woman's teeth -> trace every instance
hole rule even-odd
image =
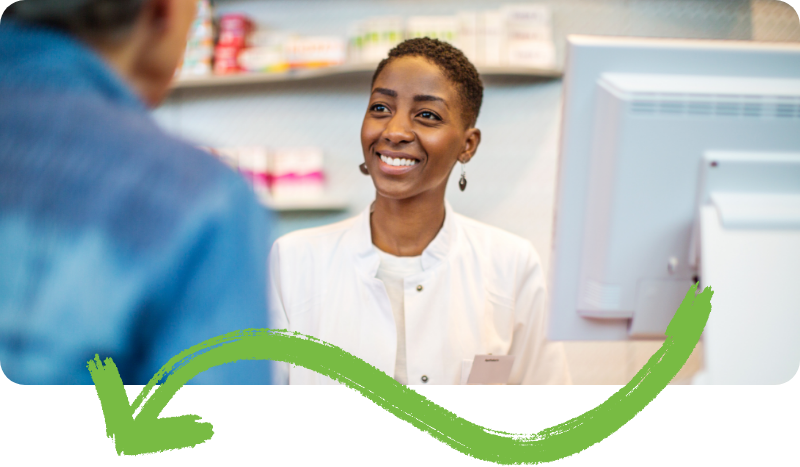
[[[381,160],[385,163],[392,166],[409,166],[414,165],[418,163],[418,161],[410,159],[394,158],[389,157],[382,155],[380,155]]]

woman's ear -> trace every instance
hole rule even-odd
[[[458,157],[458,161],[466,164],[473,158],[481,141],[481,131],[476,128],[471,128],[466,131],[466,138],[464,150]]]

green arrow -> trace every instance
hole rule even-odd
[[[170,418],[157,418],[165,406],[181,387],[198,374],[214,366],[247,359],[284,361],[310,369],[347,385],[386,410],[453,448],[475,458],[502,464],[531,464],[554,461],[577,453],[608,437],[630,420],[654,399],[674,377],[685,363],[699,340],[711,310],[712,289],[707,288],[698,296],[696,283],[690,288],[668,327],[664,344],[628,384],[599,406],[569,421],[534,434],[513,434],[488,429],[472,423],[439,406],[413,390],[399,384],[385,373],[339,348],[310,336],[282,331],[255,329],[234,332],[206,341],[183,352],[170,360],[148,383],[133,403],[129,404],[118,370],[110,358],[103,364],[98,356],[87,363],[104,412],[108,436],[113,437],[118,454],[135,455],[196,446],[214,436],[211,424],[198,422],[200,416],[192,415]],[[158,381],[168,374],[166,381],[153,391]],[[141,410],[134,418],[134,413],[141,405]],[[153,395],[142,405],[151,391]]]

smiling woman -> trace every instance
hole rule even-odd
[[[507,382],[514,384],[569,383],[569,378],[562,346],[545,342],[545,281],[538,255],[527,240],[456,214],[445,200],[446,183],[456,163],[467,164],[476,154],[482,134],[475,126],[482,101],[483,88],[476,69],[459,50],[445,43],[422,37],[399,44],[377,68],[361,130],[363,157],[362,171],[371,176],[376,190],[375,202],[360,216],[329,226],[290,233],[274,243],[270,259],[272,326],[311,335],[341,347],[394,377],[401,384],[456,384],[466,381],[475,355],[512,355],[515,359]],[[285,365],[278,379],[294,384],[330,383],[330,379],[306,369]]]
[[[444,195],[448,178],[456,162],[467,163],[474,155],[480,142],[480,131],[474,127],[460,100],[459,89],[446,78],[438,65],[421,56],[403,56],[392,60],[376,77],[368,109],[363,122],[361,137],[366,165],[375,185],[377,193],[372,220],[372,240],[379,249],[397,256],[419,256],[439,231],[445,215]]]

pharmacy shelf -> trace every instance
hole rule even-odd
[[[345,199],[334,196],[326,196],[322,198],[287,200],[275,200],[268,196],[262,195],[259,198],[262,205],[276,212],[298,212],[321,211],[327,211],[331,212],[344,211],[349,208],[349,203]]]
[[[244,73],[228,75],[221,75],[193,78],[183,78],[175,81],[172,85],[172,90],[200,88],[227,87],[241,85],[248,85],[266,83],[294,81],[356,74],[373,73],[378,64],[370,63],[360,63],[358,64],[348,64],[323,68],[294,70],[282,73]],[[525,67],[479,67],[478,71],[483,76],[520,76],[550,78],[558,78],[562,76],[562,71],[557,69],[549,69]]]

